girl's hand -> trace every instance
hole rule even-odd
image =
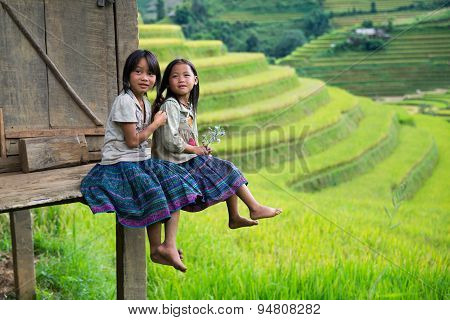
[[[204,147],[208,153],[208,155],[212,154],[213,149],[208,146],[204,146]]]
[[[166,112],[162,111],[159,111],[155,114],[153,122],[158,127],[165,125],[167,121],[167,116]]]
[[[208,155],[209,153],[206,147],[202,146],[195,146],[193,150],[195,154],[200,155]]]

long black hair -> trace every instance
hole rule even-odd
[[[131,53],[126,60],[125,65],[123,71],[122,82],[123,80],[123,90],[126,91],[131,89],[130,84],[130,75],[136,68],[139,62],[144,57],[147,61],[150,73],[155,74],[156,78],[155,86],[158,92],[161,84],[161,73],[159,64],[157,59],[155,55],[151,52],[147,50],[138,49]]]
[[[170,62],[166,68],[162,79],[161,84],[157,92],[157,96],[154,105],[153,103],[152,118],[153,119],[155,114],[159,111],[161,106],[166,99],[173,97],[178,101],[177,97],[171,90],[169,86],[169,79],[171,72],[173,68],[176,64],[184,64],[188,65],[191,69],[195,77],[197,77],[197,82],[194,86],[190,93],[189,98],[189,104],[192,105],[193,113],[196,114],[199,97],[200,89],[197,70],[193,64],[188,60],[182,58],[178,58]],[[168,91],[164,97],[164,91]]]

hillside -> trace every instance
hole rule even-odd
[[[450,37],[449,28],[450,18],[447,9],[433,19],[433,15],[429,15],[421,21],[413,24],[398,25],[389,33],[390,37],[384,44],[382,48],[372,51],[330,51],[331,47],[345,40],[348,36],[350,29],[340,29],[320,37],[297,49],[289,55],[278,62],[282,65],[289,65],[295,67],[299,75],[322,79],[328,83],[350,90],[352,93],[375,97],[380,96],[402,95],[416,92],[416,90],[431,90],[437,88],[448,88],[450,84],[450,67],[448,63],[450,56]]]
[[[320,35],[329,28],[328,18],[323,12],[318,2],[314,0],[290,0],[271,2],[259,0],[245,0],[241,1],[231,0],[220,1],[216,0],[193,0],[184,2],[178,8],[172,18],[172,22],[181,25],[187,38],[196,40],[207,39],[219,39],[225,43],[230,51],[239,52],[243,51],[262,52],[271,57],[283,57],[297,46],[305,42],[308,37]]]
[[[179,27],[171,25],[140,25],[140,46],[156,52],[163,66],[176,55],[191,58],[199,70],[201,97],[199,108],[199,125],[204,129],[213,124],[226,126],[227,134],[220,144],[213,145],[216,155],[233,161],[245,172],[252,193],[263,203],[285,209],[281,216],[263,221],[256,227],[229,231],[224,203],[214,206],[201,213],[182,213],[177,244],[183,249],[188,272],[184,276],[169,267],[148,263],[148,299],[447,299],[449,292],[448,260],[450,193],[450,125],[442,118],[408,114],[403,107],[376,103],[315,79],[298,77],[292,68],[269,65],[261,53],[229,53],[220,41],[186,41]],[[114,215],[92,216],[88,207],[78,204],[33,210],[38,294],[39,299],[111,299],[115,297]],[[0,251],[10,250],[7,216],[0,214]],[[240,203],[241,214],[246,215],[245,207]]]

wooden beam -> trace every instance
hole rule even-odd
[[[34,255],[32,233],[31,214],[29,210],[10,212],[10,224],[12,244],[14,271],[16,298],[22,300],[26,300],[35,299],[36,295],[35,290],[36,279],[35,281]]]
[[[3,112],[3,108],[0,108],[0,157],[4,159],[7,157],[6,142],[6,138],[4,121]]]
[[[124,300],[146,300],[147,296],[147,281],[146,258],[146,252],[145,248],[146,238],[145,228],[138,228],[134,229],[130,228],[125,228],[116,221],[116,259],[117,293],[117,299]]]
[[[139,42],[138,37],[137,6],[136,1],[128,1],[122,0],[114,2],[114,14],[116,23],[115,27],[116,47],[117,74],[118,92],[122,90],[122,74],[126,59],[129,55],[138,48]]]
[[[16,172],[21,170],[20,157],[18,156],[10,156],[6,158],[0,158],[0,173]]]
[[[96,136],[100,136],[105,134],[105,128],[68,128],[66,129],[46,129],[24,130],[6,130],[5,135],[6,139],[11,139],[30,138],[39,137],[62,136],[71,136],[75,135]]]
[[[80,186],[81,181],[95,164],[86,165],[45,171],[30,173],[24,173],[20,172],[14,173],[8,173],[0,175],[0,212],[9,212],[29,208],[43,206],[48,206],[65,201],[79,201],[82,197]]]
[[[19,142],[19,150],[21,161],[22,171],[26,173],[35,171],[79,165],[83,163],[87,163],[89,158],[86,140],[82,134],[81,136],[53,137],[44,137],[21,139]]]

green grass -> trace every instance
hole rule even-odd
[[[360,26],[363,21],[367,20],[371,20],[374,24],[378,26],[387,25],[389,20],[392,19],[394,25],[396,25],[415,22],[414,18],[419,16],[420,17],[430,12],[426,11],[411,10],[411,11],[385,12],[380,13],[376,14],[363,14],[350,16],[334,17],[332,21],[333,26],[337,28],[348,27],[358,25],[356,26]]]
[[[417,127],[432,134],[441,153],[436,169],[412,200],[403,201],[394,217],[389,218],[384,212],[384,207],[390,208],[392,195],[390,189],[392,182],[400,180],[405,171],[421,153],[426,143],[416,140],[406,131],[400,137],[401,153],[394,153],[369,173],[335,187],[313,194],[284,190],[283,185],[297,168],[283,167],[276,171],[268,168],[256,173],[247,173],[250,188],[257,198],[270,205],[283,207],[283,214],[272,220],[261,221],[260,226],[245,230],[227,230],[226,205],[220,204],[198,214],[182,213],[178,240],[179,246],[184,249],[188,271],[183,275],[170,268],[149,263],[148,272],[148,299],[449,299],[448,255],[449,199],[450,136],[447,123],[439,119],[419,115],[413,117]],[[93,217],[88,208],[82,205],[65,205],[35,213],[34,232],[37,257],[38,299],[113,299],[115,294],[114,221],[112,214]],[[7,234],[7,216],[0,215],[0,230]],[[9,249],[8,242],[1,237],[2,250]]]
[[[361,105],[366,116],[360,123],[358,129],[348,138],[321,153],[305,158],[308,168],[308,172],[304,172],[292,178],[287,184],[298,190],[311,191],[315,191],[347,181],[356,176],[371,169],[381,160],[391,153],[398,142],[398,127],[396,118],[390,113],[384,113],[374,108],[367,107],[366,103]]]
[[[166,24],[138,24],[139,36],[140,39],[157,38],[173,38],[184,39],[184,37],[180,26],[176,25]]]
[[[401,106],[383,105],[350,94],[341,89],[325,86],[323,81],[296,77],[291,69],[268,67],[261,55],[249,54],[230,55],[217,51],[210,54],[202,50],[215,50],[206,42],[190,43],[174,38],[162,41],[148,38],[147,46],[159,48],[170,61],[169,55],[190,53],[190,48],[199,48],[192,60],[198,65],[201,78],[202,99],[199,108],[199,124],[203,127],[209,124],[229,125],[227,138],[215,148],[227,156],[226,142],[230,139],[235,152],[256,152],[256,166],[242,167],[253,195],[264,204],[283,208],[283,213],[274,219],[262,220],[256,228],[228,230],[226,206],[223,202],[200,213],[182,213],[178,236],[178,247],[183,248],[188,272],[182,274],[169,267],[153,264],[148,257],[147,297],[153,299],[448,299],[450,295],[449,263],[450,189],[450,129],[445,119],[418,114],[410,116]],[[88,208],[80,203],[32,210],[38,299],[112,299],[116,298],[115,265],[115,220],[112,214],[93,215]],[[287,187],[294,178],[305,178],[305,163],[312,173],[331,168],[335,173],[350,163],[363,168],[350,177],[343,171],[337,185],[328,184],[316,193],[303,192]],[[302,127],[307,125],[311,127],[310,135],[304,144],[294,144],[294,148],[304,148],[306,158],[292,159],[289,126]],[[254,140],[245,146],[242,142],[242,128],[251,127],[250,136],[259,129],[268,130],[269,124],[281,126],[285,139],[268,133],[268,140]],[[11,251],[8,215],[2,214],[0,218],[0,251]],[[427,94],[423,98],[432,101],[448,101],[448,93]],[[354,78],[361,88],[370,85],[370,78]],[[375,72],[375,67],[365,66],[356,71],[363,73]],[[398,76],[387,68],[381,74],[394,78]],[[400,63],[397,72],[401,72],[413,66]],[[402,185],[406,186],[402,197],[396,198]],[[248,215],[244,205],[239,203],[242,214]],[[264,150],[269,150],[271,158],[265,159]],[[377,148],[382,156],[371,155]],[[232,76],[226,75],[228,65]]]
[[[200,125],[207,125],[213,123],[220,123],[225,126],[224,122],[232,122],[234,125],[242,119],[248,119],[247,123],[251,123],[260,122],[259,118],[270,115],[268,113],[283,109],[302,101],[306,104],[315,96],[320,95],[326,95],[327,91],[322,81],[310,79],[299,79],[296,87],[295,84],[289,89],[281,85],[282,92],[279,92],[277,96],[261,100],[261,96],[256,93],[253,94],[253,102],[251,98],[249,103],[236,108],[232,107],[228,108],[224,108],[220,106],[217,108],[211,107],[212,110],[204,109],[203,100],[200,101],[199,107],[204,113],[200,116],[198,121]],[[269,86],[272,91],[274,86]],[[252,117],[254,117],[256,121],[252,121]],[[266,94],[271,92],[266,90]],[[291,81],[292,77],[287,80]]]
[[[274,126],[274,121],[271,122],[272,127],[264,130],[257,130],[256,132],[246,131],[246,135],[236,136],[229,136],[222,139],[223,143],[219,144],[215,149],[218,154],[232,154],[267,147],[271,145],[275,146],[281,143],[300,138],[303,128],[308,128],[308,134],[312,135],[316,132],[333,125],[339,122],[342,117],[342,113],[356,107],[358,102],[356,98],[346,93],[345,91],[334,88],[329,89],[331,102],[324,105],[309,116],[305,115],[294,119],[291,111],[286,111],[290,114],[289,121],[284,121],[278,125]]]
[[[304,18],[304,13],[300,12],[293,12],[265,13],[243,12],[231,11],[233,12],[228,12],[221,14],[218,18],[218,20],[226,21],[231,22],[237,22],[235,21],[245,22],[270,23],[275,22],[284,22],[287,20],[299,20]]]
[[[324,3],[324,8],[327,10],[337,12],[345,12],[350,11],[354,8],[358,10],[370,11],[372,0],[326,0]],[[377,10],[390,10],[398,8],[404,6],[417,3],[419,1],[409,0],[376,0],[376,6]]]
[[[448,27],[441,27],[440,23],[448,24],[448,9],[443,9],[425,19],[417,25],[415,21],[395,28],[390,39],[382,49],[375,52],[351,51],[346,51],[331,53],[329,49],[331,45],[345,39],[348,28],[336,30],[332,33],[322,36],[295,50],[288,56],[279,60],[278,63],[295,67],[300,76],[322,79],[330,84],[344,88],[358,95],[375,96],[389,96],[413,93],[418,89],[423,90],[431,90],[437,88],[446,88],[450,83],[446,75],[450,69],[447,62],[450,57],[450,52]]]
[[[293,135],[275,142],[271,144],[266,141],[270,139],[265,139],[263,144],[254,149],[246,149],[240,152],[230,152],[227,149],[228,154],[220,155],[220,150],[215,151],[219,156],[231,161],[244,171],[253,170],[266,166],[293,160],[297,157],[306,156],[310,156],[323,151],[337,143],[341,140],[349,137],[356,129],[360,120],[364,115],[359,107],[356,107],[343,113],[339,120],[334,123],[318,128],[314,132],[305,131],[305,137],[297,137]],[[270,137],[270,133],[264,131],[260,134],[264,138]],[[299,131],[305,127],[299,127],[296,131]]]
[[[155,53],[159,61],[170,61],[177,57],[181,57],[189,59],[209,57],[225,55],[226,49],[221,41],[211,40],[195,41],[186,41],[176,38],[146,38],[139,40],[139,46],[140,48],[149,50]]]
[[[269,67],[267,71],[257,73],[235,79],[231,79],[218,82],[212,82],[204,85],[200,84],[202,94],[200,98],[200,107],[204,110],[211,110],[228,109],[233,108],[239,105],[244,105],[262,100],[273,96],[273,92],[281,93],[297,87],[299,83],[294,70],[290,68]]]

